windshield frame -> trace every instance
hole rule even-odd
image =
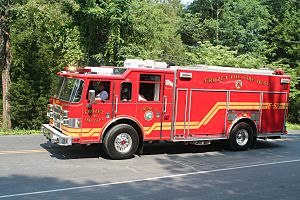
[[[57,86],[54,94],[53,97],[57,99],[71,103],[79,103],[82,99],[84,88],[85,81],[82,79],[70,77],[62,76],[57,76],[58,80],[57,79],[58,84]]]

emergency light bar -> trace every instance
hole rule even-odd
[[[129,68],[168,68],[168,64],[165,62],[156,62],[153,60],[149,60],[133,59],[126,59],[124,63],[124,67]]]
[[[65,72],[76,73],[89,73],[92,71],[90,69],[84,68],[76,67],[70,66],[72,67],[65,67],[64,70]]]
[[[106,68],[108,67],[85,67],[85,69],[89,69],[92,74],[96,74],[107,75],[113,75],[114,73],[113,69],[114,70],[112,67]]]

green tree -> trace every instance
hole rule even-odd
[[[177,25],[180,19],[178,13],[183,10],[179,0],[160,1],[158,0],[130,0],[121,1],[115,0],[109,0],[101,1],[91,0],[89,1],[79,1],[81,7],[77,15],[82,32],[84,33],[86,48],[88,52],[88,64],[94,65],[99,64],[113,64],[122,65],[124,59],[135,57],[151,59],[159,59],[161,54],[174,56],[179,51],[185,51],[181,42],[180,37],[177,33]]]
[[[274,28],[271,33],[272,43],[275,49],[275,60],[280,60],[284,63],[290,63],[294,65],[297,63],[300,63],[300,26],[299,28],[300,20],[300,2],[296,1],[288,1],[285,6],[286,10],[283,10],[283,14],[282,18],[278,20],[277,24]]]
[[[2,105],[2,125],[3,129],[11,129],[11,103],[10,94],[11,80],[10,73],[12,61],[11,34],[11,28],[12,16],[11,9],[17,1],[9,0],[0,0],[0,68],[2,75],[1,81],[2,83],[2,100],[3,98]]]
[[[109,64],[113,65],[117,63],[118,59],[118,54],[119,50],[124,43],[124,39],[131,31],[130,17],[129,9],[130,11],[131,0],[118,1],[120,0],[106,0],[102,1],[98,0],[86,0],[88,1],[77,0],[78,4],[80,5],[80,9],[76,12],[74,17],[76,22],[80,28],[80,31],[84,38],[84,42],[85,48],[87,52],[86,59],[87,57],[86,64],[90,65]]]
[[[265,60],[257,58],[257,57],[249,53],[247,54],[238,55],[237,51],[230,50],[230,48],[225,46],[219,45],[212,45],[209,41],[205,41],[207,42],[199,43],[198,46],[193,46],[189,47],[189,52],[186,53],[187,59],[193,64],[218,65],[221,66],[242,67],[247,68],[257,68],[264,67],[265,63],[266,63]]]
[[[190,45],[193,43],[195,44],[199,41],[203,42],[209,40],[212,44],[216,45],[220,44],[229,47],[233,50],[237,50],[239,54],[249,53],[256,54],[258,58],[263,57],[269,53],[268,44],[263,35],[268,29],[271,16],[268,11],[268,7],[257,0],[196,0],[187,8],[187,13],[184,17],[184,22],[181,34],[185,43]]]
[[[195,0],[188,6],[187,11],[183,17],[184,22],[181,26],[181,32],[182,38],[185,44],[194,45],[192,44],[197,44],[198,41],[205,41],[209,40],[213,44],[219,44],[220,40],[220,33],[221,29],[220,28],[224,6],[225,0]]]
[[[179,1],[168,1],[163,3],[156,1],[148,1],[145,0],[141,1],[136,1],[132,2],[130,12],[131,26],[132,24],[131,32],[125,40],[124,46],[120,50],[120,62],[127,58],[136,58],[165,60],[172,61],[179,64],[183,62],[182,58],[178,55],[182,55],[185,50],[180,38],[177,27],[180,22],[179,14],[182,10],[182,7]]]
[[[62,67],[72,64],[76,64],[84,59],[84,50],[81,45],[81,36],[78,27],[74,26],[74,22],[70,13],[75,12],[79,7],[75,2],[70,0],[62,1],[30,0],[24,4],[21,4],[14,7],[14,11],[17,17],[11,27],[13,52],[14,57],[13,62],[11,94],[12,106],[12,120],[13,126],[17,128],[38,129],[42,122],[46,121],[46,107],[50,94],[49,94],[53,73]],[[55,68],[50,69],[49,66],[58,66]]]
[[[222,31],[222,40],[221,44],[228,46],[232,49],[238,50],[238,54],[249,53],[254,53],[259,56],[263,57],[269,53],[268,43],[262,35],[268,30],[268,26],[270,22],[270,15],[266,6],[262,4],[259,0],[228,0],[225,4],[222,19],[221,25]]]

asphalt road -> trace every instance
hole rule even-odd
[[[291,134],[279,140],[259,140],[256,149],[242,152],[233,152],[225,149],[218,143],[207,146],[199,146],[176,144],[148,144],[144,150],[144,155],[125,160],[109,160],[104,157],[99,146],[85,146],[61,147],[47,143],[43,135],[33,136],[0,136],[0,199],[73,199],[119,199],[123,200],[132,199],[221,199],[256,199],[283,199],[296,200],[300,199],[300,131],[293,131]]]

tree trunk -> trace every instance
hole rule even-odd
[[[10,72],[12,57],[11,51],[10,36],[9,28],[7,27],[1,27],[0,32],[0,44],[1,52],[0,50],[1,59],[2,77],[2,85],[3,105],[3,113],[2,126],[4,130],[11,129],[11,125],[10,104],[10,98],[9,91],[11,82],[10,77]]]

